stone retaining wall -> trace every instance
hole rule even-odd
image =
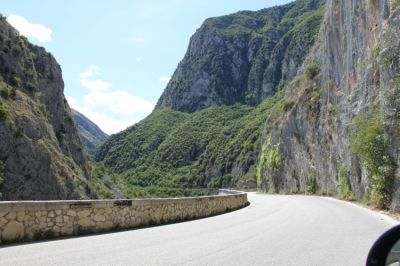
[[[17,241],[48,238],[60,236],[75,235],[92,232],[97,232],[128,228],[132,228],[150,225],[154,225],[200,218],[222,213],[243,207],[248,204],[246,193],[236,192],[235,194],[185,198],[134,200],[92,200],[70,201],[24,201],[0,202],[0,243],[4,243]]]

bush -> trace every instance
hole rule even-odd
[[[308,79],[312,80],[319,74],[320,70],[320,68],[318,64],[317,63],[313,63],[313,64],[308,65],[305,70],[305,74]]]
[[[270,148],[266,155],[266,163],[267,169],[271,170],[272,171],[276,171],[281,167],[282,163],[282,159],[280,155],[280,143],[278,143]]]
[[[5,99],[11,98],[15,100],[16,92],[15,88],[8,88],[6,84],[5,86],[5,83],[0,83],[0,96]]]
[[[47,106],[44,104],[39,104],[38,107],[39,112],[47,119],[49,118],[48,109],[47,111]]]
[[[351,135],[351,151],[361,159],[363,167],[366,169],[371,185],[371,203],[380,208],[386,208],[390,202],[392,190],[394,173],[394,163],[388,152],[389,142],[389,137],[385,134],[383,125],[380,119],[380,113],[375,110],[371,112],[357,115],[354,120],[355,127]]]
[[[340,198],[350,200],[354,199],[354,195],[351,189],[351,186],[346,165],[343,163],[341,163],[339,167],[339,194]]]
[[[316,179],[315,174],[311,174],[307,177],[306,188],[306,194],[308,195],[312,195],[316,193]]]
[[[9,112],[8,108],[5,104],[0,101],[0,121],[3,121],[7,119]]]
[[[9,91],[7,87],[0,87],[0,96],[4,98],[4,99],[8,99],[9,95]]]
[[[392,0],[391,3],[391,8],[392,12],[395,11],[396,11],[400,10],[400,0]]]

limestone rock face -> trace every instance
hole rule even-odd
[[[64,84],[62,78],[61,68],[52,55],[42,48],[31,44],[6,22],[5,17],[0,17],[0,88],[1,92],[0,103],[2,111],[0,123],[0,191],[3,200],[66,199],[75,199],[92,197],[87,181],[88,175],[87,165],[83,151],[71,113],[70,109],[63,95]]]
[[[259,104],[263,99],[274,94],[284,81],[292,78],[296,75],[297,70],[314,41],[315,32],[318,32],[322,13],[315,13],[322,5],[324,1],[320,0],[308,0],[304,1],[298,1],[282,6],[265,9],[255,12],[245,11],[226,16],[207,19],[190,40],[189,46],[185,56],[178,66],[167,87],[158,102],[156,108],[168,107],[178,111],[193,112],[214,105],[231,105],[237,103],[243,103],[253,105]]]
[[[286,95],[287,102],[292,102],[292,106],[276,120],[271,117],[266,121],[264,133],[264,146],[260,156],[271,154],[272,149],[277,149],[282,161],[274,170],[266,164],[260,166],[260,188],[267,191],[282,193],[305,192],[307,185],[307,178],[311,175],[316,177],[317,192],[329,194],[339,192],[339,171],[341,167],[348,176],[351,189],[358,199],[370,197],[373,189],[372,179],[366,168],[362,157],[351,152],[352,142],[351,134],[356,129],[355,118],[360,114],[376,114],[381,122],[381,130],[386,142],[390,143],[385,152],[395,165],[399,165],[399,103],[398,99],[400,64],[398,55],[400,51],[400,13],[393,1],[381,0],[374,1],[354,0],[329,0],[326,4],[326,14],[320,34],[321,42],[315,46],[304,64],[304,69],[313,64],[319,65],[319,74],[314,78],[300,76],[290,85]],[[390,183],[391,188],[385,191],[390,206],[395,209],[399,209],[399,168],[383,179],[385,183]]]

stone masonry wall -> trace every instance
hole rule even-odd
[[[235,194],[199,197],[185,198],[136,200],[91,200],[69,201],[24,201],[0,202],[0,243],[4,243],[27,240],[31,240],[61,236],[76,235],[84,233],[95,232],[162,224],[205,217],[244,207],[248,204],[246,193],[238,192]]]

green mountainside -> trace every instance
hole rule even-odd
[[[152,114],[137,124],[124,131],[110,137],[99,149],[95,157],[96,161],[111,169],[121,177],[127,191],[131,187],[183,188],[256,187],[256,168],[264,123],[271,113],[275,115],[289,107],[291,103],[283,100],[287,80],[295,76],[304,59],[315,40],[323,14],[323,1],[309,0],[300,0],[283,6],[270,8],[255,12],[243,12],[221,17],[208,19],[192,37],[186,54],[164,92]]]
[[[140,122],[121,132],[111,136],[97,148],[93,163],[85,156],[70,109],[64,97],[61,70],[54,58],[42,48],[31,44],[0,17],[0,199],[53,199],[131,197],[168,197],[202,195],[213,193],[213,189],[224,187],[254,188],[269,193],[299,193],[329,195],[351,200],[359,200],[377,207],[396,210],[400,209],[400,45],[400,0],[325,0],[298,0],[289,4],[253,12],[245,11],[225,16],[207,19],[191,38],[188,49],[152,113]]]
[[[137,186],[176,187],[198,188],[207,187],[229,187],[238,185],[255,188],[256,184],[255,166],[261,144],[261,137],[265,121],[272,112],[276,113],[281,112],[291,104],[283,100],[283,90],[266,100],[256,107],[239,104],[228,106],[215,106],[190,114],[165,108],[156,110],[148,117],[129,129],[118,134],[111,136],[99,150],[96,156],[96,160],[100,161],[115,172],[120,174],[127,185]],[[274,105],[280,108],[273,109]]]

